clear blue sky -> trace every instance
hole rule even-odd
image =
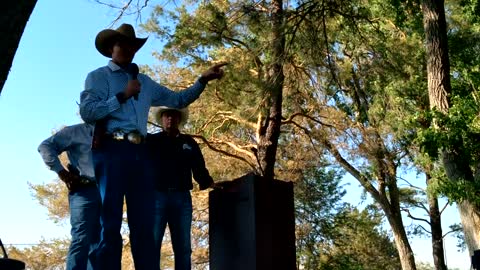
[[[2,126],[0,134],[0,237],[5,244],[27,244],[36,243],[43,238],[63,237],[69,235],[69,224],[55,224],[48,218],[46,210],[38,204],[31,195],[27,182],[38,184],[52,181],[57,176],[46,168],[36,150],[39,143],[52,134],[52,130],[67,125],[79,123],[78,108],[79,94],[82,89],[85,77],[88,72],[107,63],[108,59],[100,55],[94,47],[94,38],[99,31],[108,27],[115,17],[114,12],[89,0],[39,0],[27,25],[18,49],[8,78],[0,97],[0,122]],[[469,258],[467,254],[456,252],[454,238],[446,238],[448,266],[469,269]],[[136,55],[135,62],[139,64],[150,64],[154,63],[151,53],[155,50],[161,51],[161,43],[150,37],[146,44]],[[429,239],[414,239],[412,243],[417,260],[431,261],[431,247]],[[444,219],[444,231],[451,222],[458,222],[458,215],[454,207],[449,207]],[[355,203],[360,196],[360,190],[354,181],[348,189],[348,200]],[[120,21],[136,24],[133,17]],[[136,34],[141,37],[146,36],[141,33]],[[143,18],[149,17],[145,12]],[[406,225],[411,221],[405,219]]]

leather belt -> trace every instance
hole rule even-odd
[[[115,131],[110,134],[109,134],[112,139],[119,141],[127,141],[134,144],[140,144],[145,142],[145,137],[142,135],[137,131],[127,132],[119,130],[117,131]]]

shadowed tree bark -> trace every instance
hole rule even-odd
[[[0,44],[0,93],[1,93],[11,67],[15,53],[27,22],[32,12],[37,0],[27,0],[23,1],[7,1],[3,3],[3,6],[0,12],[0,34],[2,37],[2,41]]]

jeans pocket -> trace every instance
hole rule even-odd
[[[188,191],[183,194],[183,206],[184,208],[190,210],[191,212],[192,208],[192,199],[191,195],[189,191]]]

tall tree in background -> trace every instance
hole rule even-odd
[[[150,21],[145,24],[146,29],[167,40],[166,50],[162,60],[168,59],[172,63],[186,58],[197,67],[206,63],[206,57],[221,58],[231,62],[230,70],[236,73],[222,87],[232,87],[228,91],[215,92],[217,100],[223,100],[227,108],[223,110],[207,102],[215,102],[209,97],[201,104],[207,107],[211,116],[200,114],[196,127],[211,133],[218,131],[223,133],[232,132],[239,141],[238,145],[235,140],[211,139],[209,143],[212,147],[229,148],[231,155],[247,163],[251,170],[267,179],[273,179],[275,174],[275,165],[282,121],[282,109],[284,90],[284,63],[288,53],[285,46],[286,36],[284,2],[279,0],[262,2],[246,1],[235,1],[231,2],[213,1],[199,6],[192,14],[185,6],[178,8],[176,12],[166,12],[159,6]],[[175,30],[159,23],[158,16],[174,20]],[[233,113],[231,104],[237,105],[237,111],[244,109],[240,118]],[[242,71],[253,72],[250,81],[242,75]],[[206,49],[211,46],[215,47],[216,53]],[[249,32],[253,34],[250,39],[244,39]],[[239,79],[246,83],[242,85],[234,81]],[[250,95],[247,100],[240,101],[240,98]],[[238,62],[242,58],[248,62],[244,63]],[[227,129],[234,126],[238,127],[234,130]],[[254,142],[245,144],[246,139]],[[205,138],[217,134],[208,134]],[[218,112],[211,112],[216,107]],[[236,99],[230,95],[237,95]],[[257,31],[261,31],[261,36]]]
[[[386,20],[380,20],[384,14],[377,13],[383,8],[381,1],[369,9],[356,1],[333,2],[303,1],[297,6],[287,6],[284,10],[283,36],[286,45],[282,56],[283,68],[282,127],[278,142],[283,150],[277,153],[275,166],[277,175],[282,176],[303,168],[297,164],[318,163],[318,158],[306,159],[316,153],[320,156],[328,152],[331,158],[356,178],[382,208],[393,230],[403,269],[415,269],[414,258],[402,221],[397,180],[397,170],[404,155],[397,140],[392,136],[392,125],[405,108],[395,98],[403,89],[397,87],[406,83],[411,89],[417,72],[422,70],[412,65],[407,56],[418,43],[410,44],[408,39],[400,40],[402,34]],[[205,92],[200,100],[192,105],[194,129],[208,145],[222,147],[222,151],[241,160],[262,175],[261,150],[267,122],[272,121],[272,104],[269,100],[271,91],[271,67],[275,64],[270,36],[273,19],[269,2],[231,1],[211,1],[191,11],[182,6],[172,13],[158,7],[151,19],[145,24],[145,28],[165,39],[167,43],[160,59],[174,64],[186,60],[194,66],[202,63],[210,58],[231,61],[230,71],[223,81],[213,85],[214,89]],[[159,17],[172,19],[174,27],[159,23]],[[399,49],[399,44],[406,46]]]
[[[374,207],[368,207],[361,211],[341,201],[346,192],[339,185],[341,179],[339,174],[333,170],[313,169],[306,171],[303,181],[298,181],[295,187],[295,202],[297,230],[297,259],[298,269],[368,269],[372,270],[379,269],[391,270],[400,268],[400,261],[394,244],[386,233],[381,230],[383,215]]]
[[[453,91],[451,80],[449,51],[447,34],[448,30],[445,12],[445,2],[441,0],[421,0],[425,35],[425,43],[427,54],[428,90],[430,105],[433,110],[440,113],[434,120],[434,127],[440,134],[441,138],[436,140],[440,152],[440,156],[448,179],[458,186],[470,186],[465,191],[470,190],[474,192],[465,192],[463,196],[453,195],[457,202],[461,218],[466,241],[471,255],[475,249],[480,249],[480,207],[476,198],[479,191],[477,181],[478,175],[479,161],[475,150],[478,150],[478,143],[471,143],[476,140],[472,136],[478,137],[478,131],[469,134],[471,121],[459,121],[455,118],[462,117],[463,113],[451,108],[455,98],[462,99],[466,98],[471,99],[472,89],[476,95],[474,85],[467,86],[459,92]],[[478,1],[471,1],[470,6],[466,0],[466,7],[479,11]],[[466,74],[456,73],[461,80]],[[478,110],[473,114],[479,114]]]
[[[9,257],[16,258],[26,263],[26,269],[33,270],[45,270],[64,269],[68,251],[70,241],[65,239],[47,239],[49,240],[42,239],[38,245],[33,246],[22,249],[17,248],[13,246],[9,251]]]
[[[389,270],[400,269],[401,265],[399,256],[395,246],[387,232],[382,229],[382,224],[383,214],[375,207],[368,207],[361,211],[350,206],[344,209],[336,218],[335,225],[337,232],[334,236],[333,240],[333,244],[326,253],[322,254],[321,258],[323,265],[320,269],[324,270],[347,269]]]
[[[420,129],[411,128],[406,123],[428,108],[427,77],[421,25],[416,23],[423,18],[418,5],[411,9],[393,5],[385,1],[311,1],[299,1],[295,6],[275,1],[211,1],[191,7],[182,6],[172,12],[157,6],[151,19],[144,25],[146,29],[167,41],[165,50],[156,56],[170,64],[168,68],[149,68],[161,82],[173,88],[181,88],[196,79],[192,76],[212,59],[230,61],[230,66],[224,79],[211,85],[198,101],[191,105],[192,116],[187,128],[203,143],[207,164],[216,179],[230,179],[251,170],[261,175],[307,183],[304,172],[324,164],[324,159],[340,165],[358,181],[383,211],[391,227],[403,269],[415,269],[415,262],[402,221],[401,206],[406,191],[398,186],[398,176],[402,170],[412,169],[406,156],[411,155],[412,139]],[[456,79],[471,76],[467,59],[474,59],[457,54],[458,59],[454,86],[467,92],[479,84],[474,78],[462,81]],[[199,218],[198,223],[199,262],[206,258],[205,233],[205,219]],[[472,102],[459,107],[454,112],[458,118],[475,118],[479,104]],[[470,127],[445,125],[445,118],[437,115],[436,126],[446,134],[453,134],[452,130],[475,130]],[[467,162],[473,168],[477,159],[471,146],[466,153],[473,158]],[[457,39],[462,41],[475,39],[465,38],[466,30],[459,28]],[[471,138],[460,143],[464,146],[476,145]],[[451,9],[451,21],[458,15],[458,11]],[[469,188],[475,194],[473,184],[455,186]],[[456,137],[465,138],[464,133],[454,133]],[[432,210],[438,209],[432,199]],[[404,16],[403,21],[397,21],[397,16]],[[469,54],[474,55],[476,50],[471,49]],[[410,1],[404,5],[417,5]]]
[[[309,104],[315,119],[308,118],[298,123],[304,127],[305,132],[319,149],[325,149],[328,154],[358,181],[383,211],[392,230],[401,263],[403,269],[415,269],[415,259],[402,221],[401,200],[398,178],[401,168],[406,168],[404,142],[399,133],[406,132],[402,122],[414,112],[414,102],[407,102],[399,97],[407,95],[421,99],[418,89],[422,84],[417,73],[422,73],[422,65],[416,65],[421,54],[411,54],[415,47],[420,46],[418,40],[408,39],[391,21],[395,10],[382,1],[370,1],[368,7],[359,2],[349,1],[328,10],[319,5],[320,10],[310,13],[303,18],[306,22],[303,31],[298,31],[305,37],[298,44],[302,63],[311,81],[310,90],[311,95],[303,103]]]
[[[340,174],[333,170],[326,170],[321,168],[315,169],[313,168],[306,171],[302,180],[297,182],[294,188],[295,194],[296,241],[297,259],[297,269],[320,269],[321,266],[328,265],[320,259],[327,253],[336,234],[337,229],[335,225],[335,220],[338,215],[345,210],[346,206],[341,200],[346,193],[340,185]]]
[[[339,184],[341,180],[342,172],[333,169],[309,168],[295,186],[296,224],[298,266],[307,269],[399,269],[399,259],[394,245],[388,236],[380,230],[382,216],[373,209],[360,211],[342,202],[342,198],[346,193]],[[12,248],[9,252],[11,256],[26,262],[31,270],[58,269],[63,267],[68,249],[69,239],[50,239],[41,241],[38,245],[22,249]],[[192,243],[193,251],[192,258],[193,264],[192,269],[208,269],[208,199],[207,192],[194,190],[192,194],[194,205],[192,236]],[[53,182],[47,184],[31,186],[34,196],[41,204],[47,208],[50,218],[56,222],[61,223],[68,219],[68,211],[64,208],[68,207],[67,197],[62,195],[66,190],[63,183],[57,179]],[[168,234],[162,248],[162,269],[173,268],[173,252]],[[130,255],[128,237],[125,237],[122,265],[122,269],[133,269],[132,259]],[[326,162],[325,167],[331,167]]]

